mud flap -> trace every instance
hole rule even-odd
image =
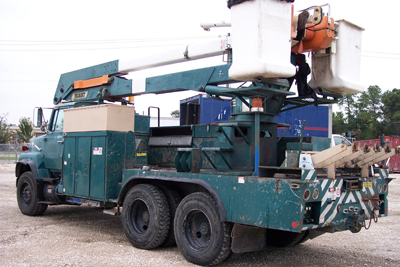
[[[266,229],[257,227],[241,225],[242,224],[235,224],[232,230],[232,243],[231,248],[234,253],[242,253],[249,252],[260,251],[266,248]]]

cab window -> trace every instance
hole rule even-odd
[[[351,146],[351,143],[349,141],[344,138],[340,136],[334,136],[334,141],[335,145],[338,145],[342,143],[342,142],[348,146]]]
[[[334,142],[335,146],[341,144],[342,140],[339,136],[334,136]]]
[[[64,110],[56,110],[54,114],[54,117],[51,131],[62,131],[63,129],[63,116]]]
[[[343,138],[343,142],[348,146],[351,146],[351,144],[347,139]]]

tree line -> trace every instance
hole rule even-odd
[[[0,144],[5,144],[10,143],[15,133],[19,134],[18,135],[18,139],[23,142],[29,142],[29,141],[33,136],[33,125],[30,119],[31,118],[23,117],[19,118],[19,123],[18,127],[17,132],[14,132],[11,128],[12,125],[7,122],[7,120],[6,115],[0,115]]]
[[[380,87],[376,85],[368,87],[367,91],[366,91],[361,94],[346,94],[340,99],[338,104],[344,111],[333,112],[332,122],[333,132],[337,134],[350,133],[357,134],[357,140],[375,139],[382,135],[398,135],[400,134],[396,127],[400,127],[400,89],[395,89],[386,91],[383,93]]]

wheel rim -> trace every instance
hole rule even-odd
[[[144,234],[147,230],[149,226],[150,220],[150,215],[149,210],[146,204],[143,200],[139,199],[133,203],[132,208],[130,214],[130,220],[134,231],[139,234]]]
[[[212,231],[210,222],[207,216],[202,212],[198,210],[191,210],[187,215],[184,222],[184,234],[186,239],[188,243],[191,248],[197,251],[201,251],[206,249],[209,245],[211,241],[211,237]]]
[[[20,194],[20,198],[25,206],[29,206],[32,200],[32,190],[31,186],[27,183],[24,183],[21,188]]]

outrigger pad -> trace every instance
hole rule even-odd
[[[228,8],[230,8],[234,5],[240,4],[246,1],[252,1],[250,0],[228,0]],[[292,3],[296,0],[279,0],[281,1],[285,1],[289,3]]]

